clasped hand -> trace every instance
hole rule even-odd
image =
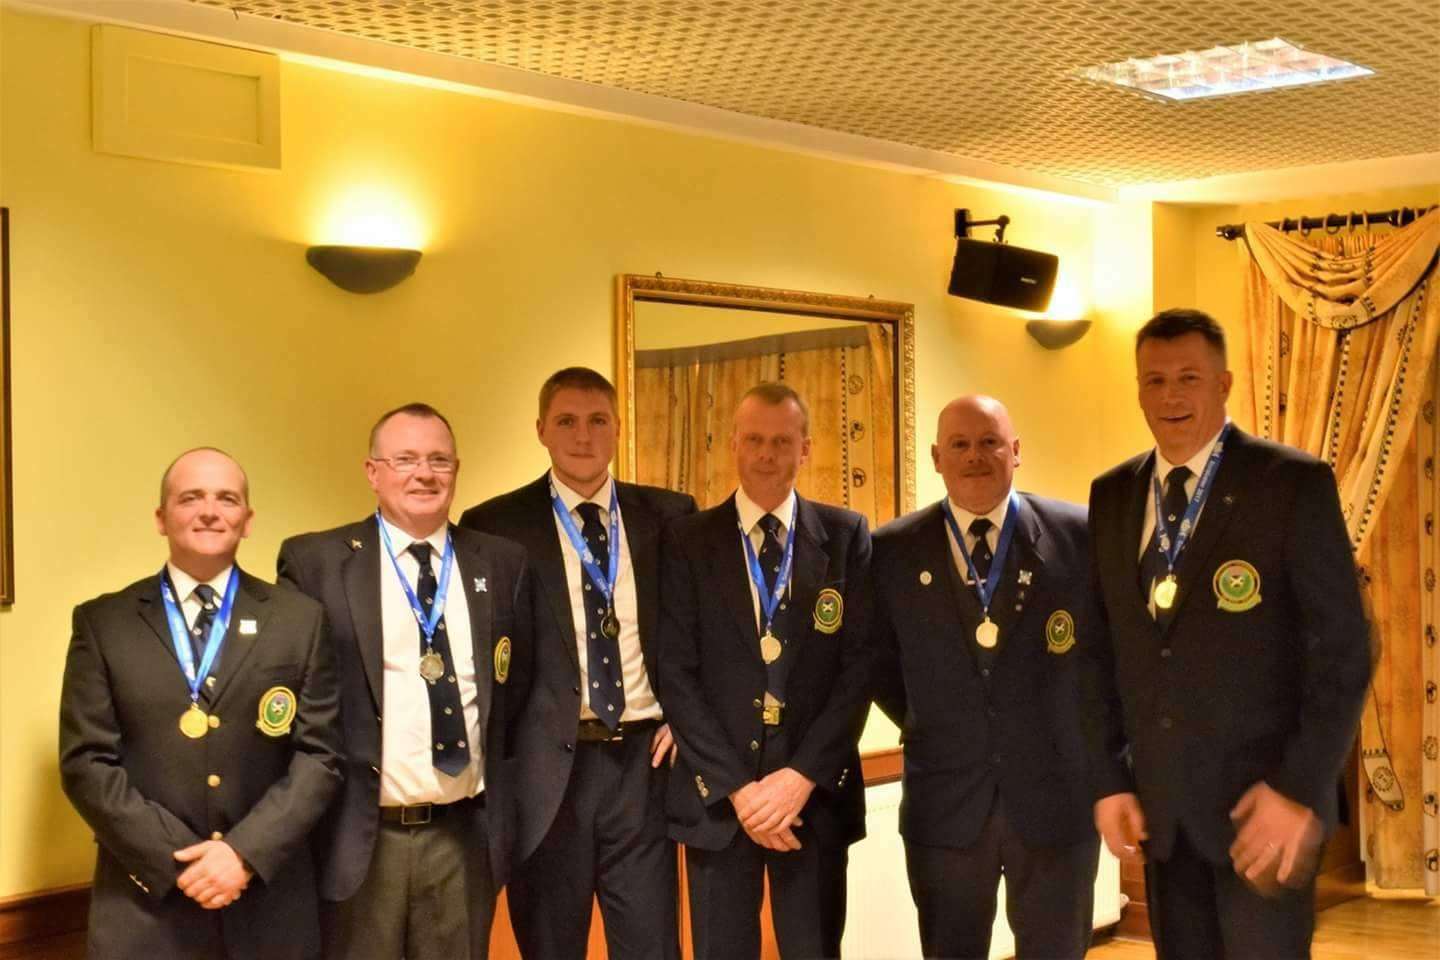
[[[753,842],[763,847],[783,852],[801,849],[801,845],[792,828],[803,823],[799,815],[813,791],[815,783],[791,767],[775,771],[758,781],[752,781],[733,793],[730,798],[742,827]]]
[[[177,879],[177,885],[184,894],[206,909],[220,909],[238,900],[254,874],[226,842],[215,840],[207,840],[176,851],[173,858],[188,865]]]

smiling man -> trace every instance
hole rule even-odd
[[[1086,646],[1086,731],[1091,757],[1096,824],[1110,850],[1123,859],[1145,859],[1151,925],[1161,958],[1307,957],[1313,930],[1315,872],[1325,835],[1336,821],[1336,782],[1355,733],[1369,675],[1368,631],[1333,473],[1328,466],[1296,450],[1248,436],[1229,423],[1225,409],[1231,385],[1222,328],[1204,312],[1180,309],[1158,313],[1137,334],[1138,399],[1156,446],[1099,477],[1092,486],[1090,516],[1094,573],[1107,626]]]
[[[782,957],[838,957],[845,919],[848,846],[864,836],[864,796],[857,744],[866,714],[870,662],[866,578],[872,548],[865,518],[855,512],[802,499],[793,486],[810,449],[808,413],[798,393],[783,383],[763,383],[747,391],[735,412],[731,447],[741,484],[733,496],[717,506],[670,524],[662,548],[661,697],[681,749],[669,786],[670,835],[685,845],[693,940],[697,960],[741,960],[760,956],[760,903],[767,874],[776,936]]]
[[[287,540],[279,552],[279,578],[323,603],[330,623],[340,677],[347,782],[321,833],[323,914],[326,956],[375,960],[459,960],[486,957],[496,897],[509,872],[513,812],[509,771],[514,769],[513,717],[525,699],[531,643],[531,595],[523,549],[512,543],[448,523],[460,463],[449,422],[429,404],[411,403],[383,414],[371,430],[364,472],[378,502],[375,513],[356,523]]]
[[[320,949],[316,872],[307,839],[340,785],[337,695],[333,661],[318,604],[243,573],[234,561],[252,520],[246,475],[237,462],[219,450],[201,447],[179,456],[164,473],[155,523],[170,549],[160,573],[77,607],[61,698],[60,757],[63,788],[99,842],[89,922],[89,957],[194,958],[314,958]]]
[[[1089,944],[1098,842],[1091,820],[1079,719],[1077,648],[1094,639],[1085,516],[1081,508],[1014,490],[1021,445],[1005,406],[990,396],[963,396],[941,411],[931,458],[946,487],[947,498],[876,531],[871,575],[875,593],[876,701],[903,730],[905,775],[900,824],[924,957],[988,958],[1001,874],[1006,882],[1006,909],[1020,958],[1082,958]]]
[[[538,591],[534,694],[517,726],[519,832],[509,902],[518,943],[527,960],[584,960],[594,900],[598,895],[610,956],[650,960],[678,958],[676,852],[666,833],[664,799],[674,742],[656,694],[660,530],[670,520],[696,511],[691,496],[615,480],[609,471],[620,433],[614,386],[595,370],[570,366],[548,377],[540,391],[536,433],[552,464],[538,480],[466,511],[461,525],[515,540],[529,553]]]

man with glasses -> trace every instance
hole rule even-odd
[[[340,675],[346,783],[322,831],[322,919],[327,957],[375,960],[448,960],[486,956],[497,890],[507,880],[511,839],[511,721],[525,693],[531,619],[524,551],[512,543],[448,523],[459,463],[450,424],[434,407],[415,402],[383,414],[372,430],[365,470],[379,505],[374,515],[352,524],[287,540],[277,561],[280,578],[323,603],[330,621]]]

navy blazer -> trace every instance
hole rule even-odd
[[[800,498],[789,604],[808,626],[821,589],[838,591],[844,604],[839,629],[830,634],[811,626],[790,638],[785,655],[796,657],[788,675],[784,721],[790,751],[787,757],[768,756],[754,745],[766,740],[760,711],[767,684],[734,496],[722,504],[670,524],[662,540],[661,565],[663,595],[659,668],[662,703],[679,745],[679,758],[669,782],[667,808],[672,838],[705,850],[723,850],[739,828],[729,794],[775,769],[790,765],[817,785],[801,815],[823,844],[850,844],[864,836],[863,783],[857,745],[866,717],[870,668],[868,572],[872,543],[863,515]]]
[[[563,549],[555,524],[547,473],[534,482],[464,511],[460,526],[482,531],[520,543],[529,557],[536,595],[534,682],[524,710],[515,727],[516,753],[520,760],[515,792],[518,819],[514,861],[522,863],[546,836],[554,820],[570,778],[581,703],[578,655]],[[616,480],[616,491],[636,586],[640,640],[649,682],[659,698],[659,679],[656,665],[659,598],[659,544],[662,527],[672,519],[696,512],[691,496]]]
[[[346,772],[345,788],[317,836],[322,857],[322,898],[338,902],[353,896],[368,872],[379,822],[381,718],[383,714],[383,641],[380,585],[385,553],[374,516],[335,529],[293,537],[282,543],[277,564],[280,580],[321,601],[327,612],[339,671]],[[487,838],[492,873],[498,886],[508,878],[513,835],[510,790],[515,774],[512,720],[522,704],[528,686],[532,646],[531,592],[523,549],[511,542],[451,525],[456,576],[464,587],[471,628],[483,751],[486,808],[475,810],[475,830]],[[496,647],[508,636],[512,648],[508,676],[502,681],[495,672]]]
[[[1228,813],[1246,789],[1260,779],[1334,826],[1338,776],[1352,744],[1370,676],[1369,632],[1334,477],[1328,466],[1298,450],[1232,430],[1217,475],[1189,544],[1180,559],[1174,612],[1165,630],[1149,615],[1138,572],[1145,502],[1151,495],[1153,451],[1129,460],[1098,478],[1092,485],[1090,515],[1094,574],[1104,616],[1096,643],[1086,647],[1087,732],[1096,799],[1119,792],[1137,792],[1148,823],[1147,856],[1166,860],[1179,824],[1207,859],[1225,864],[1235,832]],[[1222,574],[1247,563],[1258,577],[1248,608],[1222,598]]]
[[[1080,507],[1023,493],[1003,574],[989,611],[1000,630],[1000,641],[987,667],[979,658],[974,632],[983,615],[974,588],[964,583],[953,560],[943,512],[939,502],[893,522],[876,531],[871,576],[875,595],[876,701],[902,729],[904,765],[900,831],[909,842],[960,849],[973,843],[983,828],[998,789],[1007,820],[1028,844],[1069,845],[1094,836],[1080,720],[1078,648],[1094,640],[1096,628],[1090,591],[1086,518]]]
[[[215,725],[201,739],[186,739],[177,722],[190,703],[188,685],[175,654],[156,575],[76,607],[65,671],[60,714],[60,773],[66,794],[95,833],[99,845],[89,920],[89,957],[188,960],[204,940],[205,924],[216,924],[228,958],[305,958],[319,956],[320,942],[316,870],[307,840],[340,786],[340,738],[335,667],[319,605],[242,572],[228,631],[210,684],[201,687],[200,705]],[[219,835],[255,873],[243,897],[220,911],[206,911],[175,888],[184,866],[173,858],[174,851]],[[287,688],[296,709],[288,732],[260,730],[256,718],[276,687]]]

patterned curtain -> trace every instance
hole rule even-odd
[[[1440,304],[1435,287],[1436,255],[1440,245],[1440,211],[1433,211],[1407,227],[1384,235],[1367,232],[1296,238],[1258,222],[1245,225],[1245,321],[1250,347],[1250,397],[1238,397],[1237,410],[1253,410],[1255,432],[1320,456],[1333,466],[1371,618],[1377,670],[1361,728],[1360,749],[1366,802],[1362,807],[1363,852],[1380,887],[1440,889],[1437,855],[1436,792],[1440,785],[1440,758],[1437,754],[1435,555],[1435,371],[1440,328]]]
[[[783,381],[798,391],[811,411],[812,455],[797,477],[797,488],[808,498],[844,506],[866,515],[873,527],[894,518],[896,498],[894,359],[892,331],[882,323],[865,324],[695,347],[637,352],[635,361],[637,481],[691,493],[702,508],[720,503],[738,484],[729,447],[733,413],[746,389],[762,381]]]

